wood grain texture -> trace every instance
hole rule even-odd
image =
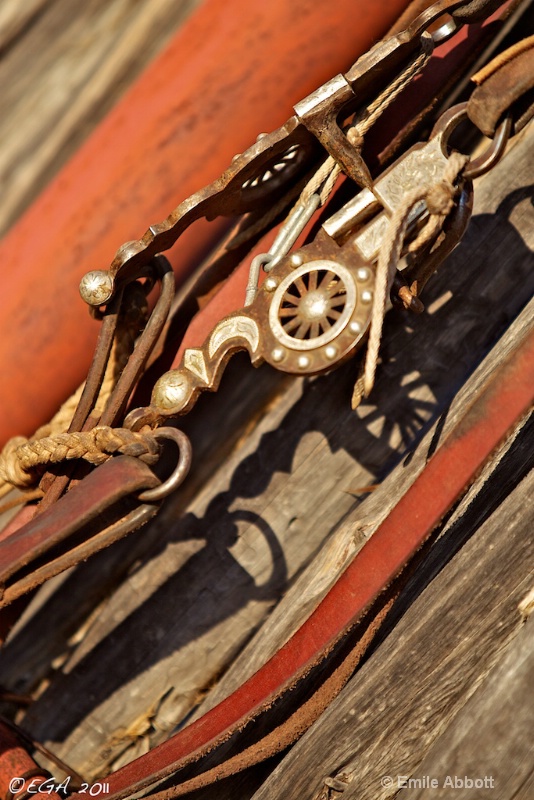
[[[120,577],[130,568],[129,576],[100,607],[66,610],[54,593],[42,601],[42,613],[21,626],[6,650],[0,669],[0,680],[10,686],[33,685],[42,678],[41,695],[24,722],[38,737],[44,737],[81,770],[93,775],[134,756],[161,739],[194,709],[288,589],[287,599],[208,703],[243,679],[299,624],[423,462],[426,450],[410,455],[420,431],[436,417],[500,332],[532,293],[532,214],[530,188],[532,137],[524,135],[501,166],[480,182],[477,206],[469,235],[432,284],[428,311],[422,318],[388,324],[384,346],[385,359],[373,398],[354,416],[348,408],[353,363],[328,377],[310,381],[280,379],[267,369],[253,374],[244,359],[236,362],[218,398],[204,397],[188,423],[202,467],[180,495],[169,502],[152,528],[136,533],[131,554],[123,543]],[[51,673],[45,660],[36,659],[33,674],[22,674],[25,650],[32,642],[55,638],[53,623],[60,613],[72,619],[62,629],[83,625]],[[362,486],[389,471],[404,452],[404,464],[363,507],[345,490]],[[96,585],[96,565],[88,564],[73,575],[71,585],[82,596],[84,583]],[[291,586],[329,536],[330,542],[303,580]],[[43,625],[52,606],[56,609],[45,637]]]
[[[23,724],[91,776],[138,755],[168,734],[176,724],[214,704],[267,658],[301,622],[425,462],[426,455],[453,418],[453,407],[422,447],[416,444],[532,293],[534,215],[532,211],[532,132],[523,134],[503,164],[479,183],[474,219],[466,240],[429,288],[427,311],[420,320],[393,316],[387,324],[381,373],[373,397],[354,416],[348,405],[356,365],[350,364],[331,376],[310,381],[286,379],[265,368],[253,373],[243,356],[233,363],[217,397],[204,397],[186,425],[193,438],[197,467],[179,495],[168,503],[157,522],[46,587],[15,631],[0,663],[0,683],[35,690],[40,696]],[[10,46],[24,29],[30,38],[36,80],[64,49],[74,101],[63,98],[56,82],[33,89],[22,57],[8,56],[16,80],[28,80],[36,127],[16,141],[24,119],[15,91],[9,94],[13,116],[11,159],[4,162],[5,178],[17,186],[8,215],[15,212],[76,141],[107,107],[108,88],[122,92],[123,76],[137,70],[136,58],[150,29],[166,37],[170,2],[141,3],[124,0],[83,3],[83,22],[75,21],[65,0],[48,1],[14,9],[4,28],[0,11],[0,45]],[[401,766],[420,771],[409,748],[417,752],[421,708],[416,697],[406,713],[408,742],[401,740]],[[388,732],[387,709],[380,711],[376,727],[370,723],[374,708],[369,696],[365,723],[382,764],[394,735]],[[516,630],[507,616],[502,630],[494,613],[481,637],[481,650],[504,646]],[[462,705],[461,688],[449,682],[443,688],[453,699],[438,697],[428,723],[444,724],[438,712]],[[209,790],[211,798],[251,796],[258,777]],[[402,458],[401,464],[363,504],[349,491],[384,478]],[[443,595],[449,609],[447,634],[465,655],[453,628],[457,597],[451,589]],[[488,472],[482,506],[467,527],[467,534],[481,523],[489,496],[498,494]],[[466,557],[469,576],[493,575],[494,561],[475,564],[478,552]],[[520,587],[497,579],[481,609],[509,588],[515,599]],[[431,634],[430,610],[414,644],[423,655]],[[429,575],[439,570],[447,559],[443,552],[430,566]],[[399,661],[391,680],[402,682],[406,676]],[[336,750],[331,774],[344,772]],[[423,737],[427,749],[438,744],[424,728]],[[301,771],[316,779],[314,760]],[[518,562],[504,561],[517,581]],[[174,4],[177,18],[193,4]],[[457,537],[467,535],[459,510]],[[84,62],[81,50],[91,42],[91,55]],[[376,774],[363,775],[371,792]],[[324,743],[320,735],[313,745],[321,755]],[[466,392],[476,392],[480,372]],[[382,696],[383,686],[377,683],[372,697]],[[478,680],[473,664],[464,671]],[[456,650],[451,651],[447,665],[455,664]],[[264,796],[286,796],[275,788]],[[7,111],[0,125],[12,125]],[[481,661],[479,678],[489,666]],[[32,27],[44,19],[48,28]],[[512,493],[515,480],[504,485]],[[470,494],[474,499],[484,480]]]
[[[200,0],[152,0],[148,3],[137,0],[90,0],[81,4],[71,0],[33,0],[21,3],[16,0],[5,0],[0,10],[0,82],[3,88],[0,97],[0,180],[3,190],[0,206],[0,235],[6,230],[73,154],[143,69],[166,44],[174,32]]]
[[[400,788],[397,776],[433,776],[443,781],[448,773],[455,774],[457,763],[446,745],[448,726],[455,721],[480,685],[484,689],[486,679],[523,626],[517,605],[532,585],[533,525],[534,509],[533,498],[532,445],[515,441],[500,454],[509,458],[507,469],[516,468],[518,476],[527,474],[504,500],[499,485],[503,473],[491,465],[447,524],[437,545],[400,600],[398,623],[315,726],[308,732],[254,795],[254,800],[264,800],[271,797],[322,799],[337,797],[324,779],[334,778],[345,784],[343,798],[383,800],[394,797]],[[531,765],[516,771],[505,755],[494,751],[491,767],[501,775],[498,797],[514,799]],[[525,725],[514,726],[515,713],[510,707],[505,728],[512,749],[515,741],[519,758],[524,749]],[[473,741],[470,767],[477,776],[491,765],[489,756],[476,762],[477,743]],[[437,773],[425,772],[425,755],[429,752],[439,753]],[[448,564],[450,554],[470,533],[474,534]],[[498,495],[495,511],[488,515],[488,497]],[[476,496],[484,484],[488,495]],[[486,520],[478,526],[485,506]]]
[[[318,556],[292,587],[258,633],[195,714],[198,716],[228,694],[254,672],[291,634],[326,591],[349,559],[353,557],[363,542],[385,517],[399,495],[408,487],[424,464],[427,454],[425,447],[418,447],[368,499],[338,522]],[[377,388],[380,398],[377,405],[381,409],[386,408],[385,419],[378,419],[386,430],[395,417],[395,403],[402,404],[401,386],[417,383],[415,375],[393,377],[398,367],[403,370],[410,355],[403,351],[399,356],[395,353],[379,377]],[[490,232],[486,231],[483,240],[479,233],[470,241],[470,234],[461,246],[467,249],[463,255],[460,249],[450,261],[451,272],[458,266],[462,272],[469,259],[476,255],[477,263],[487,263],[487,253],[493,240]],[[445,435],[457,413],[484,381],[492,367],[491,363],[484,362],[474,376],[467,389],[457,394],[452,405],[447,411],[437,439]],[[453,310],[454,297],[445,292],[441,299],[448,298],[450,326],[445,326],[442,333],[459,337],[457,346],[463,347],[464,328],[466,307],[456,316]],[[428,350],[419,347],[419,341],[413,344],[418,357],[430,359],[426,363],[421,359],[422,378],[428,378],[427,367],[440,357],[439,350],[434,348],[435,336],[430,337]],[[413,426],[421,424],[419,407],[432,402],[432,394],[424,387],[410,395],[412,402]],[[528,310],[522,315],[520,324],[501,343],[503,356],[512,348],[523,327],[530,324],[533,312]],[[480,185],[478,198],[487,197],[490,203],[496,202],[497,177],[488,184],[488,195],[485,195],[486,184]],[[531,219],[527,204],[523,209],[527,216],[516,215],[520,229],[528,234]],[[356,464],[352,486],[364,486],[364,475],[358,476]],[[473,313],[478,315],[480,300],[472,295]],[[393,385],[400,388],[387,397],[387,390]],[[361,465],[369,450],[364,455],[360,453],[356,456]],[[529,280],[525,291],[532,295],[532,286]],[[394,338],[386,342],[386,349],[394,345]],[[372,415],[371,430],[375,430],[376,419]],[[494,276],[503,289],[502,277]],[[402,453],[402,444],[397,440],[398,451]],[[446,276],[442,274],[436,280],[446,280]],[[383,451],[382,458],[387,464],[387,456]],[[364,404],[362,418],[367,416]],[[450,285],[453,292],[455,284],[453,279]],[[450,370],[455,367],[451,357]],[[527,145],[525,153],[529,152],[531,145]],[[501,263],[499,252],[495,258]],[[347,420],[345,432],[350,425]],[[443,364],[447,356],[443,353]],[[484,279],[480,274],[481,285]]]
[[[534,694],[534,620],[530,618],[505,650],[497,664],[427,754],[419,768],[420,774],[438,776],[439,784],[431,794],[440,800],[450,797],[451,786],[467,777],[476,782],[484,781],[483,792],[478,787],[477,796],[482,800],[489,799],[495,796],[525,800],[531,796],[534,774],[534,765],[532,759],[532,743],[534,735],[534,720],[531,701]],[[415,786],[402,794],[408,800],[422,800],[426,793]],[[462,793],[467,797],[469,786],[465,786]]]
[[[51,3],[51,0],[28,0],[23,5],[15,0],[5,0],[0,8],[0,51],[5,52],[12,44],[14,39],[23,35],[24,31],[29,27],[42,10]]]

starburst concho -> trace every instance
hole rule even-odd
[[[340,247],[331,242],[315,242],[284,259],[267,277],[251,305],[222,319],[215,327],[201,348],[186,349],[180,367],[163,375],[155,385],[152,396],[152,409],[157,414],[165,416],[185,413],[191,408],[200,391],[216,391],[228,359],[238,350],[246,349],[254,366],[265,360],[279,370],[295,374],[315,374],[328,371],[350,355],[363,340],[369,326],[374,286],[374,269],[366,264],[349,241]]]
[[[327,371],[349,355],[362,340],[368,329],[374,288],[374,270],[368,266],[360,265],[354,268],[331,258],[316,258],[302,250],[299,255],[300,264],[294,267],[296,259],[288,259],[285,271],[265,281],[262,293],[265,298],[269,294],[268,322],[265,326],[263,340],[263,358],[278,369],[293,373],[314,374]]]

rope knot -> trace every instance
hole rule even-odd
[[[447,180],[443,180],[430,187],[426,195],[426,204],[430,215],[446,217],[452,209],[454,204],[454,199],[456,192],[456,187]]]
[[[405,243],[410,214],[415,205],[424,199],[429,212],[429,218],[417,236],[407,247],[409,253],[420,253],[440,235],[445,220],[453,208],[458,189],[456,184],[469,159],[464,155],[454,151],[449,157],[441,178],[429,186],[418,186],[407,193],[393,214],[379,254],[376,274],[375,291],[366,356],[362,372],[356,383],[352,404],[354,409],[363,397],[368,397],[373,387],[387,301],[397,267]]]
[[[8,484],[12,486],[16,486],[20,488],[25,488],[30,486],[35,482],[33,476],[24,470],[20,464],[17,456],[17,452],[19,448],[27,444],[28,440],[22,436],[18,436],[10,439],[5,445],[0,455],[0,478]]]
[[[349,141],[357,150],[361,150],[363,147],[365,139],[363,134],[358,127],[351,127],[347,132],[347,137]]]

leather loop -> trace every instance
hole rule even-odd
[[[158,505],[142,506],[131,512],[131,506],[126,510],[119,505],[121,501],[143,490],[152,489],[159,485],[159,480],[145,463],[131,456],[118,456],[107,462],[91,473],[53,506],[40,514],[0,543],[0,580],[4,588],[0,605],[6,605],[17,597],[37,586],[54,575],[86,558],[107,544],[139,526],[157,511]],[[102,530],[102,515],[109,510],[108,526]],[[82,530],[84,534],[84,542],[73,541],[73,537]],[[125,512],[127,525],[124,529]]]
[[[473,0],[450,13],[457,23],[471,23],[480,22],[484,20],[499,8],[503,4],[503,0]]]
[[[511,113],[514,123],[514,133],[518,133],[532,117],[534,113],[534,35],[498,56],[480,73],[472,79],[479,84],[468,101],[467,112],[470,119],[486,136],[493,137],[500,122],[505,114]]]

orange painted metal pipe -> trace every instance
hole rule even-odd
[[[319,0],[207,0],[76,154],[0,244],[3,299],[0,323],[0,444],[16,433],[30,434],[50,416],[86,375],[99,325],[91,320],[78,295],[78,280],[89,269],[106,268],[122,241],[140,237],[150,223],[159,222],[181,200],[219,175],[236,153],[252,143],[259,132],[274,129],[290,115],[293,104],[337,72],[342,71],[386,31],[407,4],[406,0],[339,0],[335,4]],[[197,223],[180,241],[170,256],[177,275],[184,276],[197,264],[218,232],[204,223]]]

